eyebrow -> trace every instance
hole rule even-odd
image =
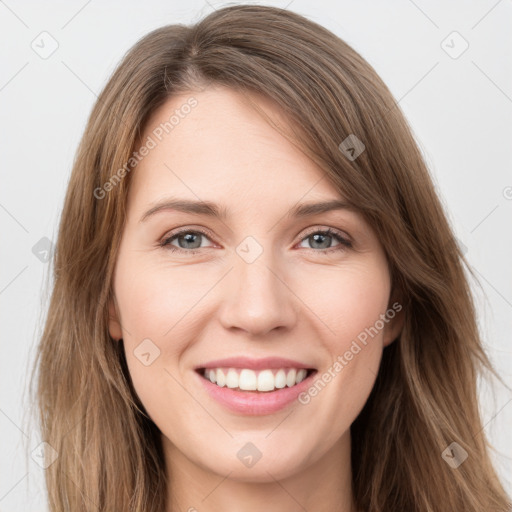
[[[182,199],[175,199],[171,198],[162,200],[143,214],[139,222],[143,222],[157,213],[164,211],[176,211],[206,216],[214,218],[225,219],[230,215],[227,209],[209,201],[198,201]],[[301,218],[310,216],[335,210],[354,210],[354,207],[342,200],[337,199],[327,201],[314,203],[302,203],[292,207],[286,216],[289,217]]]

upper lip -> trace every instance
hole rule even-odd
[[[219,359],[205,363],[194,368],[197,370],[206,368],[207,369],[227,367],[245,369],[243,368],[257,370],[279,368],[315,369],[310,365],[306,364],[290,359],[278,357],[268,357],[259,359],[255,359],[243,356],[237,356],[223,359]]]

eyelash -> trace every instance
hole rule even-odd
[[[329,229],[321,230],[318,229],[310,232],[303,237],[300,242],[316,234],[320,234],[332,237],[338,241],[339,245],[328,249],[320,250],[309,248],[309,250],[325,254],[345,250],[352,247],[352,243],[348,240],[332,229],[328,228]],[[181,235],[187,233],[200,234],[210,239],[210,234],[200,229],[185,229],[172,234],[168,237],[164,238],[159,244],[162,247],[172,252],[178,252],[190,254],[197,254],[202,248],[192,249],[183,249],[170,245],[170,243]]]

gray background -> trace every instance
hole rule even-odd
[[[27,379],[47,301],[46,280],[51,276],[44,260],[50,241],[55,240],[57,224],[74,155],[94,100],[123,54],[144,34],[164,24],[193,22],[227,2],[181,1],[30,1],[0,0],[0,59],[1,150],[0,225],[1,232],[0,297],[1,352],[0,357],[0,512],[44,510],[43,469],[37,464],[37,448],[41,440],[37,430],[27,426]],[[487,351],[506,384],[512,386],[512,350],[510,342],[512,323],[512,171],[512,4],[511,0],[468,2],[394,0],[386,2],[368,1],[289,1],[261,2],[296,11],[327,27],[348,42],[372,64],[392,91],[408,119],[428,163],[458,239],[467,250],[466,254],[483,287],[474,287],[480,323]],[[497,383],[495,401],[487,385],[481,387],[481,404],[486,433],[497,452],[492,456],[508,491],[512,494],[512,392]],[[54,44],[59,46],[53,54],[45,55]]]

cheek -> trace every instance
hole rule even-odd
[[[172,359],[183,351],[191,332],[212,307],[207,295],[219,278],[215,269],[202,267],[200,273],[197,265],[185,265],[170,267],[162,262],[147,263],[148,258],[131,258],[128,250],[124,258],[120,258],[116,275],[116,294],[121,312],[123,325],[129,334],[125,340],[132,349],[144,339],[148,338],[165,351],[163,359],[172,364]],[[319,341],[334,357],[347,351],[351,342],[376,323],[380,314],[385,312],[389,296],[389,278],[385,264],[376,257],[370,261],[362,261],[336,267],[318,265],[316,272],[306,271],[299,267],[286,270],[286,279],[290,288],[289,301],[296,303],[299,298],[300,308],[306,320],[301,325],[307,328],[313,326],[320,337]]]
[[[127,258],[119,261],[116,285],[116,294],[125,326],[129,331],[138,337],[142,336],[162,340],[171,336],[176,338],[172,333],[186,319],[188,314],[209,288],[209,280],[201,279],[192,266],[186,267],[165,268],[158,262],[150,265],[143,261],[130,260]],[[135,273],[129,269],[136,269]]]
[[[125,349],[129,371],[136,391],[148,414],[170,440],[176,441],[180,448],[200,461],[210,454],[214,465],[222,462],[232,447],[225,444],[218,425],[191,397],[183,386],[187,382],[179,372],[179,360],[215,313],[215,308],[229,290],[225,289],[220,293],[207,295],[226,270],[214,266],[186,265],[171,267],[158,262],[144,263],[144,259],[126,258],[119,260],[115,287],[125,332]],[[298,339],[312,336],[323,362],[318,376],[327,375],[328,382],[312,391],[308,401],[297,407],[296,414],[298,442],[303,448],[301,452],[285,453],[280,464],[298,464],[309,455],[312,460],[329,450],[348,428],[364,405],[373,385],[382,351],[378,337],[369,338],[366,346],[359,342],[360,350],[351,348],[353,341],[375,323],[386,309],[389,293],[387,268],[378,260],[361,259],[360,263],[333,266],[308,264],[307,269],[300,266],[287,268],[283,276],[291,291],[286,296],[297,312],[296,324],[290,326]],[[160,355],[147,367],[133,354],[143,339],[151,339],[161,350]],[[262,445],[268,444],[268,453],[279,453],[291,438],[286,423],[269,440],[262,437]],[[214,436],[219,431],[217,452],[203,442],[205,428]],[[353,354],[350,360],[345,355],[349,353]]]
[[[387,268],[380,259],[374,261],[354,264],[349,266],[332,269],[327,273],[318,272],[309,276],[302,280],[300,296],[313,314],[322,322],[325,328],[321,330],[326,333],[324,341],[333,355],[342,353],[347,349],[351,342],[367,329],[374,325],[381,315],[385,313],[388,303],[390,290],[390,283]]]
[[[385,315],[389,300],[390,282],[387,267],[382,260],[374,260],[371,264],[351,265],[350,268],[334,269],[329,279],[309,278],[302,291],[311,290],[308,296],[304,295],[304,301],[322,321],[323,329],[322,348],[328,352],[329,359],[319,372],[313,386],[307,392],[302,403],[311,405],[317,417],[327,424],[338,425],[340,429],[346,428],[361,410],[370,393],[377,375],[382,353],[383,324],[381,315]],[[333,437],[340,434],[339,430],[333,429]]]
[[[125,354],[129,371],[135,390],[150,415],[162,395],[180,397],[175,379],[181,380],[176,365],[188,342],[193,317],[190,313],[193,306],[208,288],[205,284],[196,286],[190,281],[194,279],[192,268],[184,269],[163,269],[157,264],[149,264],[135,257],[131,258],[128,250],[118,260],[114,287],[121,316]]]
[[[200,272],[197,265],[177,265],[173,267],[147,257],[138,257],[136,252],[125,251],[124,256],[119,259],[116,274],[115,288],[125,335],[124,340],[127,360],[132,377],[138,391],[147,385],[154,389],[156,384],[168,386],[170,377],[164,369],[177,370],[176,363],[190,342],[191,335],[203,322],[215,305],[208,301],[207,294],[222,273],[205,263]],[[307,331],[315,333],[320,350],[329,355],[332,362],[350,350],[354,340],[363,338],[367,329],[372,327],[386,309],[389,293],[387,268],[380,259],[362,260],[345,265],[335,266],[318,265],[315,272],[307,271],[299,266],[286,269],[286,280],[290,288],[289,300],[299,307],[304,320],[297,320],[299,326]],[[378,336],[367,337],[368,342],[349,364],[344,374],[351,373],[356,381],[358,368],[362,365],[377,367],[380,353]],[[160,354],[150,366],[145,367],[134,353],[143,340],[151,340],[160,350]],[[153,347],[148,344],[150,354]]]

